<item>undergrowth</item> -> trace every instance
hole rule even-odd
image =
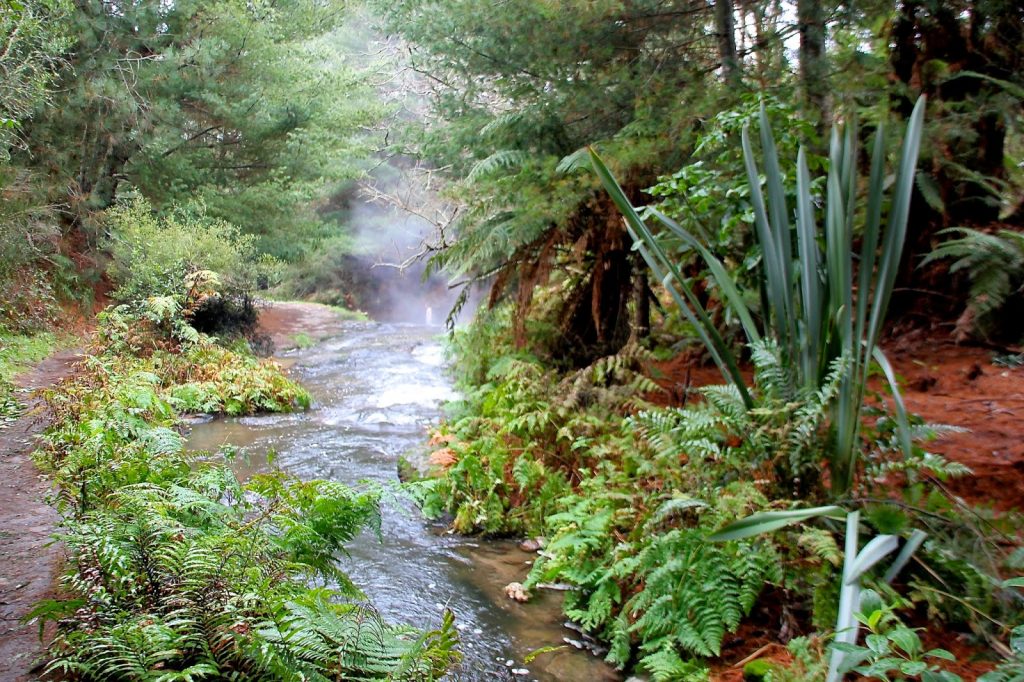
[[[303,482],[281,473],[257,476],[243,485],[226,465],[187,451],[176,420],[181,412],[198,411],[236,414],[301,409],[309,405],[309,395],[272,363],[217,346],[201,335],[194,343],[159,334],[159,325],[126,324],[123,311],[103,318],[97,348],[82,364],[77,375],[46,394],[55,419],[37,459],[59,488],[55,502],[63,516],[60,534],[69,554],[60,599],[40,603],[33,615],[58,622],[47,670],[77,680],[128,680],[270,679],[277,680],[426,680],[439,678],[458,657],[456,631],[449,613],[435,631],[423,632],[385,622],[336,564],[345,544],[364,528],[379,529],[378,493],[318,480]]]
[[[1020,621],[1020,593],[998,585],[1016,570],[1005,549],[1019,542],[1019,519],[970,509],[942,491],[942,481],[967,470],[927,450],[927,441],[942,431],[912,418],[915,441],[909,458],[898,444],[893,419],[879,407],[870,412],[876,421],[865,432],[863,466],[848,497],[834,501],[822,471],[832,407],[846,360],[839,357],[819,388],[794,394],[778,349],[766,341],[751,348],[754,406],[749,408],[734,386],[704,386],[685,407],[657,407],[651,352],[632,346],[579,371],[559,373],[505,341],[500,332],[506,321],[500,308],[455,337],[456,371],[464,397],[448,406],[448,418],[433,435],[435,478],[418,485],[424,512],[431,516],[448,514],[453,530],[464,533],[543,536],[546,542],[527,579],[527,589],[559,584],[565,591],[564,613],[591,635],[608,644],[607,660],[618,668],[647,673],[655,680],[705,680],[709,663],[748,616],[778,631],[780,642],[801,634],[825,642],[837,619],[844,527],[825,519],[742,540],[712,543],[709,535],[758,510],[782,510],[832,501],[863,511],[866,535],[887,533],[906,540],[916,528],[929,534],[893,587],[871,573],[864,580],[895,599],[901,593],[907,622],[939,624],[980,642],[996,642]],[[826,647],[803,645],[794,669],[771,679],[814,679],[825,674]],[[902,485],[891,490],[894,475]]]
[[[31,364],[46,358],[57,344],[59,339],[51,332],[42,332],[31,334],[8,334],[0,332],[0,429],[4,428],[22,413],[24,406],[18,395],[18,390],[13,381],[16,376],[27,369]]]

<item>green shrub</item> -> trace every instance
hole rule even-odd
[[[881,366],[893,390],[902,447],[910,455],[910,435],[894,374],[877,344],[901,258],[920,142],[925,103],[922,96],[908,122],[890,202],[886,201],[886,141],[882,127],[876,132],[863,211],[859,210],[857,137],[853,127],[833,128],[823,223],[819,229],[807,153],[801,148],[796,162],[796,207],[792,212],[788,206],[784,178],[766,108],[761,106],[760,137],[765,169],[763,183],[746,126],[743,130],[742,142],[755,230],[762,257],[755,285],[741,291],[733,275],[702,238],[656,210],[649,210],[657,229],[700,255],[719,297],[739,321],[749,345],[768,339],[777,345],[792,393],[819,391],[828,383],[837,360],[848,364],[831,409],[828,456],[831,492],[838,497],[851,489],[859,472],[861,424],[868,376],[874,362]],[[632,238],[657,279],[664,285],[726,378],[739,391],[748,408],[754,405],[733,348],[723,337],[710,312],[680,268],[675,252],[670,252],[637,211],[595,151],[590,150],[591,164],[625,219]],[[856,275],[854,267],[854,225],[861,228],[861,250]],[[888,227],[882,228],[884,206],[888,203]]]
[[[861,609],[856,615],[856,620],[868,630],[865,640],[865,646],[836,642],[832,646],[845,654],[844,662],[840,669],[840,674],[855,672],[869,679],[905,681],[918,678],[924,682],[961,682],[960,676],[941,669],[938,661],[956,661],[955,656],[944,649],[925,650],[917,631],[906,626],[895,612],[893,607],[883,602],[877,593],[866,589],[860,603]]]
[[[205,271],[216,273],[216,293],[228,293],[249,291],[255,288],[258,278],[270,276],[274,263],[257,255],[254,237],[242,234],[238,228],[222,220],[209,217],[201,203],[175,209],[163,216],[158,216],[144,199],[136,199],[107,210],[106,218],[110,233],[109,246],[112,258],[109,271],[116,285],[111,297],[121,302],[132,303],[156,296],[172,296],[183,306],[192,287],[187,277]]]
[[[439,432],[454,462],[441,478],[430,485],[424,499],[425,510],[433,515],[447,510],[455,515],[454,527],[461,532],[482,532],[496,534],[540,531],[547,515],[558,511],[560,502],[584,469],[605,458],[616,457],[632,444],[632,438],[622,430],[623,416],[630,407],[647,405],[640,396],[660,389],[640,371],[650,356],[638,347],[628,347],[618,355],[606,357],[585,368],[563,375],[546,369],[524,352],[495,358],[471,357],[459,370],[472,379],[460,383],[465,399],[448,404],[449,418]],[[489,329],[481,336],[461,337],[472,342],[491,337]],[[483,385],[472,384],[481,373],[487,374]]]
[[[0,332],[31,333],[48,327],[57,311],[53,279],[48,270],[68,270],[59,266],[58,257],[59,225],[51,208],[45,206],[37,188],[27,173],[0,163],[0,285],[4,293],[0,303]],[[0,144],[0,159],[4,153]]]
[[[954,228],[941,233],[960,236],[941,243],[922,262],[922,266],[939,259],[954,259],[950,267],[950,273],[965,271],[970,279],[970,302],[959,324],[960,332],[977,334],[986,338],[1017,344],[1024,336],[1024,326],[1021,322],[1021,314],[1024,310],[1024,234],[1006,229],[990,234],[967,228]]]
[[[611,485],[605,476],[590,477],[577,496],[568,501],[569,510],[548,519],[550,527],[559,529],[544,551],[548,557],[537,562],[527,584],[558,580],[580,588],[566,596],[565,613],[572,619],[611,643],[608,661],[622,667],[630,661],[635,647],[639,650],[639,668],[655,673],[670,651],[677,657],[718,656],[724,634],[735,631],[766,584],[782,581],[779,554],[771,542],[758,541],[717,544],[708,540],[708,535],[727,520],[767,502],[752,484],[733,483],[715,491],[707,502],[683,495],[666,497],[654,510],[644,505],[641,495],[631,496],[621,483]]]

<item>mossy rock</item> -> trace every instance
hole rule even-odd
[[[400,456],[397,465],[397,471],[399,480],[403,483],[407,483],[419,481],[424,479],[423,475],[417,467],[404,456]]]

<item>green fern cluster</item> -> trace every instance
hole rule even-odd
[[[821,390],[803,394],[785,372],[776,348],[764,343],[753,349],[757,387],[755,408],[749,410],[735,389],[712,386],[701,390],[704,400],[683,409],[653,409],[640,398],[658,388],[642,372],[651,356],[631,346],[580,371],[559,375],[522,356],[507,356],[491,363],[484,385],[466,386],[465,401],[453,407],[452,417],[442,429],[444,446],[453,452],[454,464],[439,478],[427,484],[426,511],[450,510],[457,531],[542,533],[552,538],[527,583],[560,582],[574,586],[563,605],[567,616],[610,644],[608,660],[620,667],[636,666],[659,679],[700,679],[704,667],[699,658],[717,656],[724,637],[735,631],[766,584],[797,584],[811,592],[833,568],[840,551],[826,531],[800,545],[787,535],[756,541],[710,543],[706,537],[727,523],[769,505],[770,495],[791,488],[792,478],[803,476],[813,490],[822,456],[823,435],[843,364],[837,362]],[[783,558],[794,567],[783,573]]]
[[[749,613],[765,584],[781,582],[780,555],[770,541],[719,543],[708,542],[707,536],[737,514],[767,502],[752,484],[733,483],[718,491],[710,503],[677,494],[666,498],[652,510],[643,503],[652,491],[639,491],[631,495],[618,486],[609,494],[607,478],[596,475],[574,499],[569,510],[548,520],[558,531],[529,576],[529,584],[557,580],[579,588],[566,596],[565,614],[611,644],[607,660],[622,668],[632,663],[658,680],[681,680],[700,673],[701,666],[693,658],[717,656],[724,637],[737,629],[743,617]]]
[[[806,502],[829,494],[820,472],[829,444],[828,427],[847,362],[839,357],[815,390],[800,389],[774,345],[765,341],[750,348],[754,374],[751,407],[734,387],[709,386],[686,408],[653,408],[640,398],[652,386],[642,371],[649,358],[644,351],[630,349],[574,373],[557,374],[523,354],[489,359],[485,383],[464,385],[466,399],[455,406],[439,437],[452,464],[438,479],[425,483],[428,512],[452,511],[456,531],[541,534],[550,539],[527,579],[527,587],[556,582],[570,585],[563,604],[566,616],[609,645],[607,659],[618,667],[646,672],[657,680],[697,680],[706,678],[705,659],[718,657],[724,640],[738,628],[768,584],[785,597],[788,625],[826,632],[835,624],[843,557],[836,529],[824,522],[739,541],[712,543],[707,538],[724,526],[759,510],[791,508],[794,495]],[[969,611],[993,613],[992,570],[948,555],[951,534],[962,533],[964,543],[982,536],[955,529],[930,501],[907,499],[906,509],[927,506],[926,516],[910,518],[896,502],[862,502],[869,525],[880,533],[900,533],[924,519],[933,538],[903,573],[916,600],[945,622],[978,621]],[[869,494],[873,477],[895,472],[907,476],[909,492],[923,485],[922,475],[957,474],[957,467],[915,446],[913,456],[904,461],[889,420],[879,408],[880,419],[859,445],[867,452],[855,494]],[[918,423],[912,435],[921,440],[936,429]],[[964,581],[967,600],[948,596],[965,591],[944,586]],[[821,668],[821,655],[800,669]]]
[[[213,344],[198,344],[185,350],[180,354],[168,354],[162,359],[167,368],[162,371],[174,379],[167,388],[170,400],[178,411],[189,413],[199,412],[241,415],[263,411],[284,412],[308,408],[312,401],[311,396],[299,385],[284,374],[276,362],[228,350]]]
[[[365,528],[379,530],[378,494],[324,481],[302,482],[282,474],[256,476],[243,487],[228,467],[201,460],[186,452],[176,424],[183,386],[213,384],[228,398],[210,401],[208,409],[243,412],[264,409],[293,409],[306,394],[275,367],[201,342],[179,353],[157,349],[142,357],[91,356],[83,364],[78,376],[47,395],[55,418],[38,458],[60,488],[59,503],[64,518],[61,535],[69,553],[62,600],[41,603],[35,614],[58,623],[48,669],[72,679],[157,681],[213,679],[293,680],[427,680],[439,678],[458,659],[456,630],[449,615],[436,631],[425,633],[385,623],[337,565],[346,543]]]
[[[749,410],[735,385],[704,386],[699,392],[705,402],[685,409],[664,409],[640,413],[630,422],[652,446],[657,459],[662,466],[695,458],[728,464],[730,470],[756,473],[768,486],[767,491],[783,498],[797,490],[804,497],[820,494],[820,473],[830,408],[836,396],[845,363],[841,360],[835,363],[826,380],[818,390],[810,391],[795,388],[775,345],[768,341],[751,346],[756,404]]]
[[[461,532],[509,533],[541,530],[547,516],[561,509],[559,500],[569,493],[581,470],[609,457],[618,457],[635,439],[623,429],[623,417],[631,407],[646,405],[641,396],[660,389],[641,371],[650,354],[640,348],[628,346],[622,353],[601,359],[586,368],[563,375],[542,368],[540,364],[521,356],[505,356],[490,366],[485,384],[464,387],[465,400],[449,405],[450,418],[441,430],[446,446],[454,453],[455,463],[430,485],[424,505],[428,515],[448,511],[455,515],[454,528]]]
[[[564,473],[559,470],[558,454],[544,450],[553,446],[561,426],[556,407],[549,397],[554,390],[549,378],[534,364],[517,360],[510,360],[491,371],[491,382],[467,394],[465,403],[456,407],[464,415],[450,420],[443,428],[457,459],[442,477],[433,482],[424,509],[429,515],[444,510],[455,513],[454,527],[459,531],[493,533],[520,532],[538,524],[553,500],[564,494],[568,486]]]
[[[51,395],[51,407],[58,409],[60,417],[71,417],[92,409],[109,410],[125,404],[133,414],[149,414],[158,399],[168,404],[159,406],[160,417],[176,413],[221,413],[234,416],[265,412],[285,412],[308,409],[313,400],[307,391],[283,373],[279,364],[270,359],[258,359],[246,351],[224,348],[206,337],[186,347],[168,349],[152,348],[140,353],[126,353],[102,335],[96,351],[83,362],[89,369]]]
[[[125,486],[110,494],[107,504],[68,522],[64,538],[74,565],[64,585],[76,597],[59,607],[64,612],[49,668],[84,679],[146,680],[223,678],[242,673],[250,679],[390,679],[399,668],[409,674],[397,679],[431,679],[442,674],[447,664],[421,656],[435,641],[420,641],[420,633],[387,625],[370,607],[337,602],[339,597],[362,597],[334,563],[342,544],[377,514],[376,498],[322,482],[302,483],[275,476],[245,490],[222,467],[204,467],[184,480],[162,486],[147,483]],[[264,493],[278,489],[282,497],[263,498],[260,503],[244,502],[254,492]],[[310,580],[329,581],[333,589],[309,589]],[[443,630],[437,637],[453,637],[452,632]]]
[[[987,337],[1002,338],[1014,343],[1019,342],[1022,329],[1017,321],[1024,299],[1024,234],[1010,230],[1002,230],[993,234],[967,228],[953,228],[943,233],[959,235],[940,244],[922,261],[922,266],[936,260],[953,259],[950,269],[951,273],[966,272],[970,280],[970,300],[965,320],[968,331],[975,331]]]

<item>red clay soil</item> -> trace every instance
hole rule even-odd
[[[737,634],[727,637],[723,642],[721,658],[712,667],[710,682],[743,682],[743,666],[752,661],[760,658],[777,664],[788,669],[794,664],[794,658],[785,645],[779,643],[777,633],[756,623],[749,622],[742,624]],[[995,663],[987,660],[978,660],[979,649],[966,643],[957,635],[938,635],[922,632],[922,639],[925,649],[941,648],[951,652],[958,660],[954,662],[942,661],[942,668],[958,675],[966,682],[975,682],[977,678],[995,667]],[[827,642],[819,643],[823,653]],[[855,678],[860,682],[868,678]]]
[[[971,504],[1005,511],[1016,508],[1024,511],[1024,367],[1005,367],[994,364],[992,351],[909,334],[884,349],[900,377],[906,408],[929,423],[962,427],[966,432],[946,434],[928,445],[928,449],[969,467],[974,474],[946,482],[948,490]],[[676,405],[695,399],[693,391],[703,385],[725,382],[714,365],[701,365],[684,355],[656,365],[662,376],[656,380],[666,391],[662,396],[650,396],[654,401]]]
[[[910,334],[888,344],[885,350],[900,377],[907,409],[930,423],[962,427],[966,432],[948,434],[929,444],[928,449],[969,467],[974,474],[945,482],[948,491],[969,503],[1002,511],[1024,509],[1024,367],[1005,367],[994,364],[992,350],[957,345],[948,341]],[[793,658],[779,642],[777,630],[755,623],[746,623],[737,634],[723,643],[722,663],[714,669],[713,682],[741,682],[743,663],[758,657],[788,664]],[[662,375],[657,381],[667,392],[657,402],[678,405],[694,398],[693,390],[705,384],[724,383],[720,372],[712,365],[701,365],[682,355],[656,366]],[[950,633],[925,633],[926,646],[945,648],[957,655],[958,662],[945,667],[970,682],[993,667],[991,662],[975,660],[979,652]]]
[[[929,445],[929,449],[970,468],[974,474],[950,481],[946,484],[950,491],[972,504],[1001,510],[1024,509],[1024,367],[1005,367],[993,364],[991,351],[926,340],[915,344],[912,338],[908,337],[886,350],[903,379],[904,397],[908,410],[921,416],[928,422],[963,427],[967,432],[947,435]]]
[[[46,425],[46,417],[41,411],[41,399],[32,397],[26,414],[0,432],[0,563],[3,567],[0,577],[0,682],[34,679],[42,650],[37,624],[20,622],[38,601],[52,595],[62,552],[57,546],[49,544],[59,518],[57,512],[43,500],[49,488],[30,458],[36,436]],[[74,351],[64,351],[54,355],[16,379],[15,384],[22,388],[34,390],[49,386],[70,374],[72,365],[81,357]]]

